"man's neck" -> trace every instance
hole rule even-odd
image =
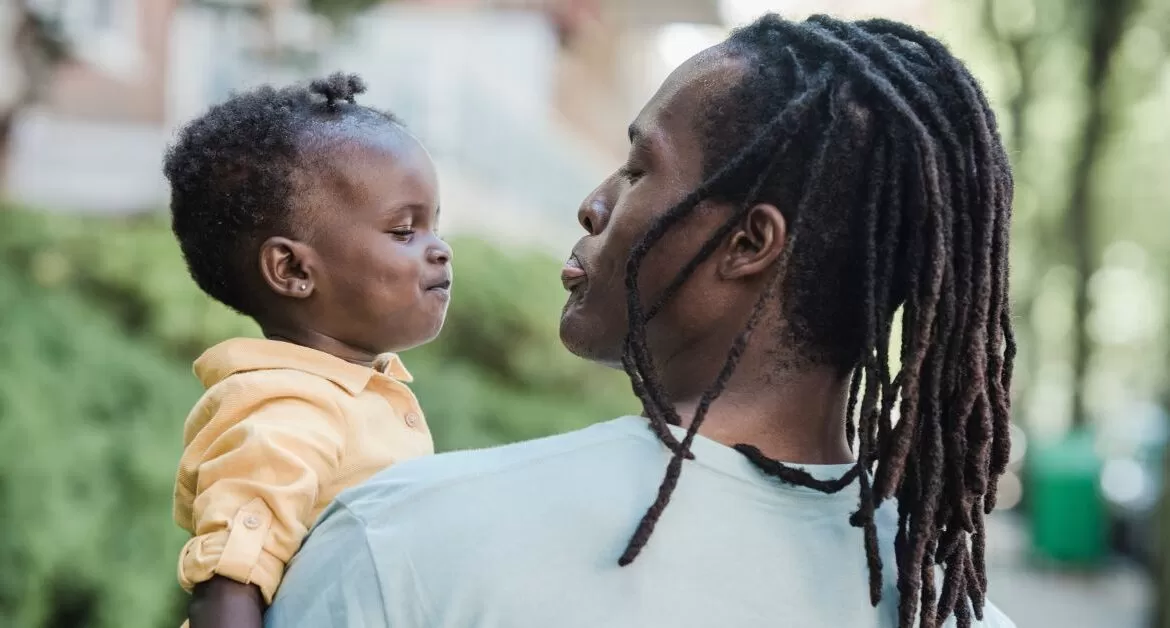
[[[833,464],[854,462],[854,458],[847,443],[844,425],[850,379],[828,366],[795,366],[780,369],[773,354],[749,349],[723,391],[711,405],[698,433],[726,445],[751,444],[773,459],[791,463],[812,464]],[[690,426],[703,393],[715,381],[713,372],[700,384],[680,387],[668,364],[663,373],[667,391],[676,391],[670,396],[685,428]],[[693,379],[693,370],[686,379]],[[687,388],[691,392],[678,394]]]

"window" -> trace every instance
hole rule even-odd
[[[153,0],[31,0],[30,4],[34,10],[59,20],[74,53],[83,60],[109,73],[122,76],[132,75],[138,70],[142,54],[138,38],[139,2]]]
[[[91,17],[91,25],[97,30],[108,30],[112,29],[115,22],[114,17],[114,0],[92,0]]]

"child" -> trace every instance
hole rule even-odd
[[[210,349],[193,366],[207,390],[187,419],[175,493],[174,518],[194,536],[183,549],[179,564],[180,583],[194,595],[189,611],[192,628],[260,626],[265,605],[271,603],[286,566],[318,514],[341,491],[398,461],[433,453],[431,436],[416,399],[405,384],[412,379],[394,353],[423,344],[437,336],[445,319],[451,287],[450,249],[435,231],[439,212],[435,169],[424,147],[391,115],[354,103],[365,87],[359,77],[337,74],[306,87],[262,88],[230,98],[187,126],[166,156],[165,171],[171,185],[173,228],[195,282],[210,296],[256,320],[266,339],[231,339]]]

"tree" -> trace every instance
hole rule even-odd
[[[1116,124],[1117,112],[1110,111],[1107,87],[1110,81],[1114,57],[1131,18],[1140,6],[1140,0],[1098,0],[1085,3],[1086,39],[1088,58],[1085,71],[1087,109],[1078,146],[1072,181],[1073,185],[1067,206],[1066,233],[1076,277],[1074,297],[1073,379],[1073,426],[1083,426],[1088,422],[1084,400],[1085,378],[1091,349],[1086,324],[1090,311],[1088,284],[1097,266],[1093,228],[1092,202],[1098,165],[1110,127]]]
[[[11,0],[7,16],[0,16],[0,22],[9,17],[10,30],[7,54],[11,55],[18,74],[16,82],[10,86],[11,91],[0,105],[0,189],[2,189],[9,165],[13,132],[19,114],[38,100],[44,87],[49,83],[57,68],[69,59],[69,47],[57,21],[34,10],[28,0]]]
[[[1072,373],[1070,393],[1073,427],[1086,426],[1088,419],[1084,396],[1086,376],[1093,348],[1086,325],[1090,312],[1089,283],[1098,267],[1098,253],[1103,243],[1097,241],[1093,207],[1099,187],[1099,168],[1105,156],[1110,134],[1120,125],[1127,108],[1138,98],[1119,96],[1115,87],[1118,71],[1114,62],[1126,33],[1149,0],[984,0],[982,26],[992,42],[1002,67],[1014,79],[1005,112],[1018,187],[1040,187],[1034,168],[1052,169],[1052,165],[1035,157],[1030,119],[1040,92],[1037,85],[1037,70],[1053,50],[1078,50],[1086,58],[1075,90],[1081,115],[1069,144],[1070,156],[1067,176],[1060,182],[1068,188],[1039,190],[1050,199],[1068,198],[1060,207],[1047,212],[1033,201],[1020,216],[1031,237],[1031,250],[1038,251],[1031,268],[1015,269],[1033,279],[1043,276],[1053,265],[1063,264],[1073,268],[1073,330],[1070,346]],[[1016,303],[1017,318],[1029,328],[1038,289],[1019,294]],[[1037,373],[1040,357],[1036,346],[1025,354],[1025,373]],[[1034,330],[1024,330],[1027,337],[1035,339]]]
[[[348,17],[380,4],[385,4],[384,0],[306,0],[307,8],[311,11],[335,19]]]

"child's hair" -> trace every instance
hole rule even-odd
[[[355,97],[365,91],[365,84],[359,76],[337,73],[309,84],[278,89],[268,86],[236,94],[187,125],[165,155],[164,172],[171,185],[172,226],[193,279],[207,294],[243,314],[255,316],[255,299],[249,296],[245,274],[255,267],[256,248],[269,236],[290,232],[298,227],[294,198],[311,178],[299,176],[306,165],[306,136],[330,124],[345,121],[402,126],[394,115],[355,103]]]
[[[861,505],[850,521],[863,529],[873,604],[882,598],[881,566],[873,512],[882,499],[897,497],[899,517],[896,539],[900,626],[936,626],[953,613],[961,627],[980,617],[986,592],[984,515],[994,508],[997,478],[1006,470],[1009,450],[1009,386],[1015,349],[1008,303],[1008,238],[1013,182],[994,116],[974,77],[938,41],[910,27],[882,20],[849,23],[821,16],[796,24],[771,15],[735,32],[725,46],[729,54],[745,60],[744,78],[730,93],[713,98],[706,126],[704,182],[653,226],[632,253],[627,270],[629,333],[622,361],[658,435],[674,452],[657,498],[638,527],[619,563],[630,564],[647,542],[679,478],[680,466],[707,411],[733,372],[766,301],[781,291],[786,337],[798,363],[828,365],[852,376],[846,430],[851,444],[858,439],[858,463],[840,479],[823,481],[769,458],[748,444],[736,447],[761,470],[786,482],[834,493],[858,481]],[[764,293],[680,443],[665,426],[680,421],[657,379],[646,339],[646,322],[759,201],[778,205],[791,227],[778,280]],[[649,249],[705,199],[728,199],[738,208],[650,309],[642,306],[638,284],[639,268]],[[903,308],[899,368],[894,372],[888,352],[897,308]],[[945,570],[941,593],[935,589],[934,566]]]

